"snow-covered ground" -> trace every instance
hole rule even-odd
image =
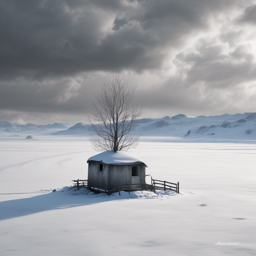
[[[110,196],[103,194],[94,194],[85,190],[75,191],[63,187],[72,185],[71,179],[87,178],[87,159],[98,152],[93,151],[86,137],[38,136],[36,141],[8,137],[0,138],[0,256],[93,255],[203,255],[256,255],[256,148],[255,141],[240,141],[235,144],[232,140],[217,143],[156,137],[142,137],[141,142],[136,149],[129,150],[129,154],[148,164],[147,173],[158,179],[180,183],[181,194],[157,191],[156,195],[151,192],[139,192],[115,194]],[[51,193],[54,188],[57,192]]]

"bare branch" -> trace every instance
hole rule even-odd
[[[133,102],[135,89],[128,89],[127,83],[121,76],[115,76],[103,84],[100,94],[95,97],[95,100],[92,104],[92,113],[93,119],[89,118],[90,123],[95,134],[89,138],[95,150],[113,151],[128,150],[132,146],[138,145],[137,144],[139,136],[131,133],[137,126],[136,120],[141,116],[141,108]]]

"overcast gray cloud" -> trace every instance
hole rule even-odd
[[[242,15],[240,16],[242,17],[239,17],[238,21],[242,23],[247,23],[256,24],[256,4],[254,5],[248,6],[244,11]]]
[[[3,0],[0,4],[0,15],[1,19],[0,28],[1,33],[0,50],[0,71],[2,76],[31,75],[50,76],[71,75],[84,71],[99,70],[118,71],[122,69],[130,69],[136,72],[151,69],[159,69],[165,60],[166,54],[173,47],[177,47],[193,33],[209,28],[208,23],[209,17],[234,6],[237,1],[223,0],[208,1],[204,0],[162,1],[118,1],[89,1],[73,0],[68,1],[50,0],[52,1],[38,0]]]
[[[212,44],[207,43],[209,42],[203,42],[197,49],[196,47],[197,53],[181,54],[176,57],[185,64],[191,65],[189,69],[186,74],[188,83],[193,84],[202,82],[206,87],[220,87],[218,88],[232,87],[236,86],[242,83],[252,81],[256,79],[256,66],[254,61],[254,57],[246,46],[239,46],[229,52],[225,52],[224,45]]]
[[[144,103],[147,108],[170,111],[170,109],[178,111],[182,111],[190,114],[197,113],[205,113],[212,114],[228,112],[232,112],[251,111],[256,108],[255,98],[256,94],[256,67],[255,56],[252,54],[251,49],[248,45],[239,45],[232,50],[220,41],[217,43],[215,39],[210,40],[202,40],[198,42],[197,47],[185,50],[177,55],[173,62],[176,63],[177,72],[169,78],[162,86],[147,92],[144,98]]]
[[[91,99],[103,81],[113,73],[125,72],[127,80],[150,73],[163,78],[159,85],[149,80],[138,85],[138,96],[144,103],[146,115],[155,115],[183,113],[200,114],[241,111],[253,111],[256,106],[253,101],[255,95],[254,86],[256,75],[254,40],[251,24],[255,24],[256,1],[220,0],[162,0],[158,1],[150,0],[137,1],[133,0],[108,1],[100,0],[89,1],[83,0],[1,0],[0,8],[0,119],[6,119],[15,120],[20,115],[30,122],[38,112],[44,122],[47,114],[63,120],[71,120],[69,116],[76,115],[80,118],[89,111]],[[247,104],[242,103],[246,100]]]

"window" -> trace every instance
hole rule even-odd
[[[132,176],[138,176],[138,171],[136,166],[133,166],[132,169]]]
[[[103,164],[100,164],[100,171],[103,171]]]

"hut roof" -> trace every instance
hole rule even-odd
[[[106,151],[91,157],[86,161],[88,162],[92,161],[101,162],[106,164],[119,165],[127,165],[138,164],[142,164],[147,167],[145,163],[141,161],[136,158],[132,157],[126,153],[121,151],[113,152],[115,151]]]

